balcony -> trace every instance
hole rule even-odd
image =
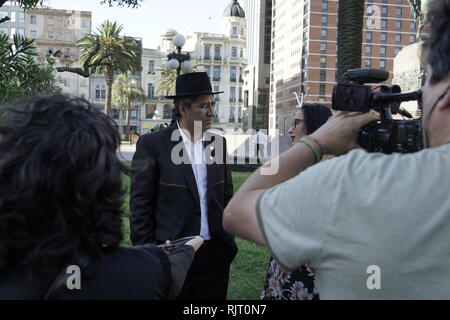
[[[204,56],[203,59],[205,60],[209,60],[207,61],[211,60],[211,56],[207,55],[209,56]]]
[[[230,82],[236,82],[236,77],[230,77]]]
[[[240,83],[244,83],[244,81],[242,77],[240,77],[239,80]]]
[[[213,77],[213,81],[221,81],[221,77]]]
[[[229,97],[229,101],[232,102],[236,102],[236,98],[231,97],[230,99]]]
[[[214,60],[217,61],[221,61],[222,59],[222,57],[220,56],[214,56]]]

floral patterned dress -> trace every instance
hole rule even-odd
[[[263,291],[261,295],[261,299],[266,300],[319,300],[319,294],[314,291],[314,286],[315,274],[313,269],[307,264],[303,265],[292,273],[284,270],[272,257],[269,262],[269,268],[266,277]]]

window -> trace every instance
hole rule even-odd
[[[49,25],[53,25],[54,24],[54,20],[53,17],[48,17],[47,25],[48,24]]]
[[[216,81],[220,81],[221,77],[221,67],[219,66],[214,66],[213,76],[213,80]]]
[[[326,29],[322,29],[321,32],[321,38],[322,40],[326,40],[327,38],[327,31]]]
[[[323,26],[327,26],[328,22],[328,16],[322,16],[321,19],[321,25]]]
[[[232,86],[230,88],[230,102],[235,102],[236,100],[236,87]]]
[[[401,34],[396,34],[395,37],[395,42],[398,44],[402,43],[401,42]]]
[[[368,42],[372,42],[372,32],[367,32],[366,35],[366,41]]]
[[[221,60],[221,52],[220,48],[221,50],[220,46],[215,46],[214,49],[214,59],[217,60]]]
[[[367,55],[371,55],[372,53],[372,47],[369,45],[367,45],[365,51],[365,52]]]
[[[400,53],[401,48],[396,47],[394,50],[395,51],[395,55],[398,55],[399,51]]]
[[[230,81],[232,82],[236,82],[236,68],[237,67],[233,66],[231,67],[230,68]]]
[[[37,38],[37,32],[35,30],[31,30],[30,33],[30,38],[35,39]]]
[[[381,69],[385,69],[386,67],[386,60],[380,60],[379,65],[379,66]]]
[[[410,35],[409,38],[409,43],[412,44],[416,42],[416,36],[414,35]]]
[[[88,28],[89,26],[89,24],[90,20],[86,18],[83,18],[82,21],[82,27],[84,28]]]
[[[37,20],[35,15],[31,15],[30,18],[30,24],[37,24]]]
[[[232,47],[231,50],[231,56],[235,58],[236,56],[237,58],[237,47]]]
[[[321,57],[320,60],[320,68],[326,68],[326,57]]]
[[[0,27],[0,34],[3,33],[8,34],[9,31],[8,28],[6,28],[2,27],[1,29]]]
[[[235,107],[230,107],[229,122],[235,122]]]
[[[104,100],[106,97],[106,90],[104,89],[97,89],[96,92],[96,100]]]
[[[383,29],[387,29],[387,20],[383,19],[381,21],[381,26]]]
[[[380,56],[381,56],[385,57],[386,55],[386,47],[382,46],[381,48],[380,46]]]
[[[205,46],[204,49],[204,59],[206,60],[210,60],[210,46]]]
[[[382,15],[383,17],[387,17],[388,15],[388,8],[387,6],[383,6],[382,9]]]
[[[24,23],[25,21],[25,13],[23,12],[18,12],[18,22]]]
[[[395,24],[396,30],[401,30],[402,28],[402,22],[400,21],[396,21]]]
[[[47,35],[47,39],[53,39],[53,32],[52,31],[48,31]]]
[[[154,111],[156,110],[156,105],[154,104],[146,104],[145,109],[145,118],[148,119],[152,119],[154,115]]]
[[[71,52],[70,49],[71,48],[66,48],[65,51],[64,56],[66,57],[70,57]]]
[[[402,9],[401,7],[397,7],[396,10],[396,17],[398,18],[402,18]]]
[[[319,91],[319,95],[321,96],[325,96],[326,94],[326,84],[320,84]]]
[[[207,65],[205,66],[204,67],[204,71],[209,75],[207,76],[211,77],[211,66]]]
[[[132,109],[130,113],[130,115],[131,119],[136,120],[138,117],[138,110],[136,109]]]
[[[155,98],[155,89],[153,84],[149,83],[148,86],[148,92],[147,96],[148,100],[154,100]]]
[[[380,34],[380,41],[384,43],[387,41],[387,33],[383,32]]]
[[[320,81],[324,81],[322,82],[326,81],[326,70],[320,70]]]
[[[14,11],[10,13],[10,22],[16,22],[16,11],[15,13]]]
[[[365,66],[366,68],[370,68],[371,66],[371,59],[365,59]]]
[[[149,60],[149,63],[148,74],[154,74],[155,62],[154,60]]]
[[[410,31],[415,32],[417,27],[416,28],[416,23],[414,22],[410,22]]]
[[[217,94],[215,95],[214,96],[214,100],[216,101],[220,101],[220,96],[221,95]],[[214,86],[214,92],[218,92],[220,91],[220,87],[218,86]]]
[[[239,82],[244,82],[243,79],[243,72],[242,67],[239,67]]]
[[[240,102],[244,101],[242,99],[242,87],[237,88],[239,89],[238,92],[239,93],[238,97],[238,101]]]
[[[327,49],[327,44],[325,43],[321,43],[320,45],[320,49],[321,53],[326,53]]]
[[[323,0],[322,3],[322,11],[328,11],[328,2],[327,0]]]
[[[238,28],[236,27],[232,27],[232,35],[233,37],[237,37],[238,35]]]

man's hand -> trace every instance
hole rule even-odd
[[[187,242],[186,241],[186,245],[189,245],[193,247],[196,252],[202,245],[204,241],[203,237],[197,236],[195,238]]]
[[[379,121],[381,117],[377,114],[369,113],[349,112],[339,111],[334,115],[325,124],[312,134],[309,136],[321,145],[323,154],[342,155],[358,147],[357,142],[357,133],[359,129],[370,122]]]

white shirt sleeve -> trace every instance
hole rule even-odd
[[[342,175],[340,168],[344,159],[336,158],[318,164],[309,168],[295,177],[264,192],[259,198],[256,206],[258,219],[263,235],[273,256],[284,268],[293,270],[308,261],[313,267],[319,262],[321,250],[326,237],[327,228],[330,224],[334,215],[334,205],[337,195],[335,191],[339,186]]]

